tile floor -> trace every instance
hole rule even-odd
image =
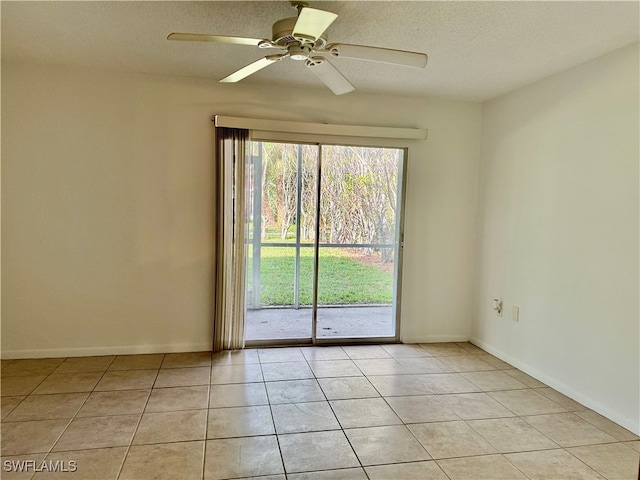
[[[637,479],[640,440],[637,436],[469,343],[441,344],[251,349],[236,352],[135,355],[2,361],[1,478],[6,479],[169,479],[173,480],[259,478],[265,480],[338,479],[403,480],[422,479]],[[70,469],[75,464],[76,473],[47,472],[45,466]],[[21,460],[33,461],[27,471],[13,471]]]

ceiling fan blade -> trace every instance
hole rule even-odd
[[[280,60],[289,55],[285,54],[277,54],[275,55],[269,55],[254,62],[242,68],[220,80],[223,83],[234,83],[239,81]]]
[[[337,17],[338,15],[334,13],[307,7],[302,7],[291,35],[298,39],[299,37],[315,41],[321,36]]]
[[[355,90],[355,88],[339,70],[323,57],[313,57],[306,60],[306,65],[313,74],[318,78],[337,95],[341,95]]]
[[[427,54],[423,53],[359,45],[343,44],[330,44],[325,48],[333,57],[340,57],[373,61],[392,64],[422,68],[426,66],[428,58]]]
[[[191,41],[223,43],[242,45],[257,46],[265,40],[261,39],[229,36],[199,34],[183,33],[170,33],[167,38],[168,40]]]

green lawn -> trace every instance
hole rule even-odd
[[[388,304],[392,302],[393,290],[393,273],[384,271],[374,265],[367,265],[350,258],[347,252],[341,249],[327,248],[321,250],[319,261],[319,275],[318,304],[323,305],[371,304]],[[263,247],[261,257],[261,302],[262,306],[292,305],[294,298],[294,282],[295,248]],[[312,305],[313,248],[301,248],[300,305]],[[249,252],[249,289],[251,290],[251,256]]]

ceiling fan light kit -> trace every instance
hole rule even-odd
[[[235,83],[286,57],[296,61],[304,61],[305,66],[321,81],[337,95],[341,95],[356,89],[343,74],[332,64],[328,61],[327,57],[357,59],[410,67],[421,68],[426,67],[428,56],[424,53],[359,45],[335,43],[327,44],[326,30],[337,18],[338,14],[308,7],[305,3],[291,2],[298,11],[298,15],[276,21],[272,27],[272,40],[264,39],[228,36],[184,33],[171,33],[167,38],[168,40],[209,42],[253,46],[280,50],[281,53],[267,55],[220,80],[224,83]]]

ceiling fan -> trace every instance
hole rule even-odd
[[[293,1],[292,5],[298,10],[298,16],[277,20],[272,27],[272,40],[242,37],[183,33],[172,33],[166,38],[170,40],[210,42],[254,46],[266,49],[278,49],[279,53],[270,54],[242,68],[219,81],[225,83],[235,83],[278,61],[288,58],[298,61],[304,61],[307,68],[337,95],[345,94],[356,89],[339,70],[329,62],[327,57],[359,59],[419,68],[425,68],[428,56],[423,53],[367,46],[337,43],[327,44],[326,30],[336,18],[338,14],[308,7],[305,3]]]

